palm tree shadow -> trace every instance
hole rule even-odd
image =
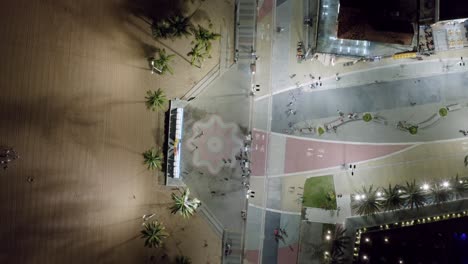
[[[155,46],[144,43],[142,43],[142,49],[144,53],[146,58],[154,57],[155,53],[160,49],[156,47]]]
[[[210,21],[209,15],[208,14],[205,10],[201,9],[198,9],[192,16],[192,21],[197,22]]]
[[[144,17],[149,19],[153,21],[159,21],[167,18],[175,14],[181,14],[187,10],[186,4],[184,0],[161,0],[157,1],[147,0],[127,0],[124,5],[125,9],[127,10],[132,14],[139,17]]]
[[[105,144],[106,142],[106,145],[112,148],[119,149],[123,150],[123,151],[137,155],[141,155],[141,152],[138,151],[134,149],[127,145],[122,144],[117,142],[117,140],[110,139],[106,139]]]

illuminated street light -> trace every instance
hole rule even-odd
[[[430,186],[426,183],[422,185],[422,189],[425,190],[429,190],[430,187],[428,187]]]
[[[325,239],[326,237],[326,240],[330,240],[331,238],[331,236],[330,235],[326,235]]]
[[[448,181],[444,181],[442,184],[443,187],[449,187],[449,182]]]

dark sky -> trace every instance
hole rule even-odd
[[[462,18],[468,18],[468,0],[440,0],[440,20],[446,20]]]

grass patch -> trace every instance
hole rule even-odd
[[[337,207],[336,202],[336,198],[333,179],[333,176],[330,175],[326,176],[322,176],[318,177],[308,178],[305,183],[303,197],[303,206],[316,208],[320,208],[330,210],[336,210]]]

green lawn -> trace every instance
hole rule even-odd
[[[333,178],[332,174],[327,176],[322,176],[318,177],[308,178],[305,183],[303,195],[303,206],[316,208],[320,208],[330,210],[336,210],[337,207]]]

